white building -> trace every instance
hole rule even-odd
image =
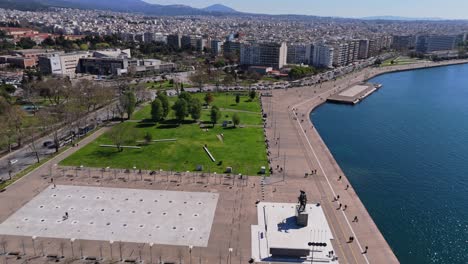
[[[45,74],[49,74],[73,77],[76,74],[80,58],[87,58],[91,57],[91,53],[87,52],[77,52],[75,53],[69,53],[63,54],[59,53],[55,53],[45,56],[39,57],[39,67],[41,72]]]
[[[333,68],[334,48],[330,46],[323,43],[317,43],[312,46],[312,62],[311,64],[316,67],[327,68]]]

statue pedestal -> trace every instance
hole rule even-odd
[[[299,206],[296,206],[296,221],[297,225],[302,226],[304,227],[308,225],[308,215],[309,215],[307,211],[305,209],[303,212],[299,212]]]

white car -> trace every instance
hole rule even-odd
[[[9,165],[13,165],[17,163],[19,161],[16,159],[11,159],[13,160],[9,160]]]

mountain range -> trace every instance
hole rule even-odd
[[[221,4],[216,4],[203,8],[196,8],[185,5],[167,5],[153,4],[140,0],[0,0],[0,8],[9,9],[26,10],[30,11],[43,10],[52,7],[58,7],[84,9],[88,9],[103,10],[119,12],[138,13],[147,15],[160,16],[198,15],[211,15],[215,16],[226,15],[239,15],[246,14]],[[433,21],[444,20],[440,18],[415,18],[392,16],[375,16],[369,17],[359,18],[365,20],[381,20],[404,21]],[[264,14],[255,14],[258,15],[266,15]],[[292,15],[295,16],[303,16],[301,15]]]
[[[140,13],[148,15],[168,16],[185,15],[211,15],[236,14],[240,12],[226,6],[219,4],[214,5],[201,9],[195,8],[185,5],[164,5],[152,4],[139,0],[0,0],[0,8],[10,9],[27,10],[31,11],[45,9],[52,7],[57,7],[85,9],[108,10],[118,12]]]

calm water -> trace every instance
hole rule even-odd
[[[468,263],[468,65],[461,65],[389,74],[373,78],[372,82],[382,83],[384,87],[356,106],[329,104],[321,106],[312,113],[311,117],[321,135],[354,187],[371,215],[397,256],[401,263]]]

